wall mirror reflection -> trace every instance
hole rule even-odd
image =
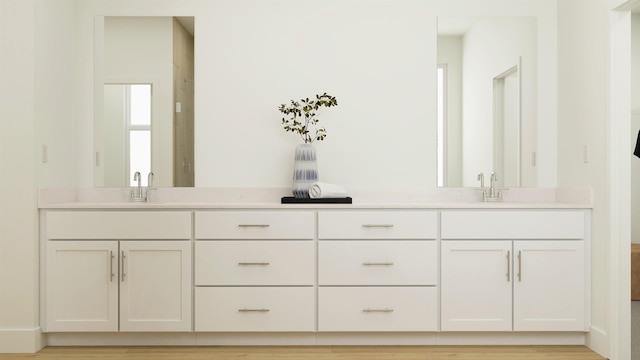
[[[95,108],[94,139],[95,151],[94,186],[121,187],[134,185],[133,173],[141,172],[142,185],[146,185],[148,173],[153,172],[154,186],[169,187],[194,186],[194,17],[116,17],[108,16],[96,21],[96,30]]]
[[[132,176],[137,171],[146,175],[151,171],[151,84],[104,84],[104,111],[102,131],[106,134],[103,150],[102,165],[105,169],[104,176],[104,186],[119,186],[123,183],[128,186],[136,186]],[[147,186],[145,178],[142,185]]]
[[[536,185],[535,167],[537,68],[537,30],[535,17],[438,17],[438,48],[437,151],[437,186],[454,187],[479,187],[478,174],[483,173],[485,179],[489,179],[491,173],[497,173],[497,186],[505,188]]]

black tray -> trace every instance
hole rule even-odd
[[[336,198],[319,198],[317,199],[309,198],[281,197],[281,204],[352,204],[352,197]]]

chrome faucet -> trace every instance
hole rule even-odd
[[[495,172],[491,174],[490,181],[490,187],[487,195],[487,191],[483,192],[483,201],[489,201],[493,202],[498,201],[502,201],[502,194],[500,190],[495,187],[497,180],[498,182],[498,177],[496,173]]]
[[[484,174],[480,172],[477,176],[477,180],[480,181],[480,189],[478,189],[482,191],[482,200],[485,202],[495,202],[502,201],[502,195],[501,190],[496,187],[498,179],[497,173],[493,172],[490,177],[490,185],[487,189],[484,184]]]
[[[133,180],[138,182],[137,183],[137,188],[131,190],[130,196],[130,200],[133,201],[141,201],[145,200],[145,198],[141,185],[141,176],[140,172],[135,172],[134,175]]]
[[[149,172],[148,177],[147,187],[146,192],[144,197],[147,202],[151,201],[151,197],[153,188],[153,184],[154,174],[153,172]]]

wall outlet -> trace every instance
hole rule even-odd
[[[42,145],[41,150],[41,162],[43,163],[47,163],[48,159],[48,149],[47,145]]]

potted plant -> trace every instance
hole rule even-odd
[[[317,162],[315,148],[312,144],[315,141],[323,141],[327,134],[325,128],[316,126],[319,121],[317,111],[320,107],[326,107],[337,106],[337,101],[335,97],[328,95],[326,92],[321,95],[316,95],[314,101],[308,98],[297,101],[291,100],[289,105],[281,104],[278,110],[286,115],[282,120],[282,124],[286,132],[291,132],[298,133],[301,137],[304,143],[297,146],[295,150],[293,180],[293,194],[295,198],[309,198],[309,186],[318,180]]]
[[[322,141],[326,136],[326,132],[325,128],[316,128],[313,134],[311,132],[311,127],[316,127],[319,121],[316,111],[321,107],[326,107],[337,106],[337,99],[325,92],[321,95],[316,95],[315,101],[308,98],[297,101],[291,100],[289,105],[281,104],[278,110],[289,117],[282,117],[282,123],[285,131],[298,133],[302,138],[305,143],[311,143],[315,141]]]

